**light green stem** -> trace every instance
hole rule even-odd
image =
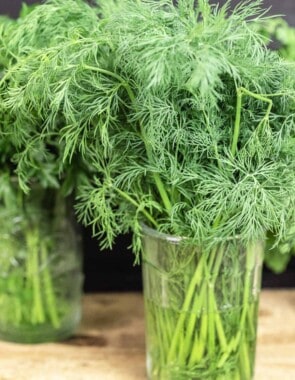
[[[237,150],[237,146],[240,132],[241,114],[242,108],[242,93],[241,89],[238,89],[237,92],[237,97],[236,112],[236,116],[234,129],[234,133],[232,142],[231,151],[232,155],[235,156]]]
[[[171,345],[168,355],[168,362],[173,361],[176,355],[177,351],[179,338],[181,334],[186,317],[187,310],[190,310],[190,306],[192,302],[194,295],[196,286],[199,284],[202,278],[204,261],[205,259],[205,255],[202,255],[198,263],[197,268],[192,279],[188,289],[186,295],[181,311],[176,327],[175,331]]]
[[[186,335],[184,343],[180,349],[180,356],[179,358],[180,362],[185,363],[188,356],[190,356],[191,360],[196,359],[196,361],[198,356],[199,358],[199,354],[197,354],[197,348],[191,350],[192,341],[192,337],[195,335],[193,330],[197,328],[197,321],[200,315],[205,304],[206,288],[207,287],[203,286],[199,294],[195,296],[194,303],[192,308],[193,312],[187,324]]]
[[[196,338],[192,344],[192,349],[190,357],[188,362],[188,366],[191,367],[196,363],[200,362],[205,352],[207,339],[209,321],[208,323],[208,314],[206,313],[202,316],[200,326],[200,335],[198,340],[196,335],[195,339]],[[203,304],[205,311],[207,308],[207,299],[205,296],[204,301],[204,306]]]
[[[239,138],[240,132],[241,119],[242,107],[242,99],[243,95],[246,95],[258,100],[268,103],[268,107],[265,115],[263,119],[259,124],[258,127],[268,120],[272,107],[273,103],[272,100],[266,97],[259,94],[256,94],[242,87],[237,89],[237,94],[236,115],[233,138],[231,148],[231,152],[234,157],[237,151],[237,146]]]
[[[251,276],[253,269],[255,265],[255,246],[253,243],[248,249],[246,253],[246,270],[243,287],[242,314],[240,318],[239,329],[237,333],[231,340],[228,345],[228,349],[226,353],[222,356],[218,364],[219,369],[223,365],[232,352],[237,350],[239,346],[241,346],[246,343],[242,341],[245,339],[245,327],[246,319],[248,314],[249,306],[249,302],[251,283]],[[245,354],[245,346],[244,348],[243,354]],[[252,320],[255,316],[251,316]]]
[[[41,244],[41,257],[42,263],[44,266],[43,278],[44,282],[44,286],[45,302],[47,303],[48,311],[49,316],[52,324],[56,329],[60,327],[60,321],[57,310],[57,306],[54,289],[52,284],[52,280],[49,268],[48,259],[47,249],[48,249],[45,242]]]
[[[39,237],[38,230],[34,229],[28,231],[27,236],[27,241],[28,257],[27,259],[29,268],[27,274],[30,276],[27,278],[28,286],[31,282],[32,285],[33,293],[32,322],[33,323],[43,323],[45,319],[42,298],[40,277],[39,250]]]
[[[139,208],[139,204],[131,197],[125,192],[116,187],[113,188],[121,195],[119,196],[121,196],[137,208]],[[158,229],[159,227],[158,223],[156,221],[152,216],[150,213],[149,213],[144,209],[141,210],[141,211],[145,216],[153,225],[155,227]]]

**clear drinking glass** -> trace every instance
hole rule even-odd
[[[229,240],[210,250],[202,250],[189,244],[183,239],[159,233],[147,227],[143,227],[143,275],[146,318],[147,363],[148,379],[154,380],[253,380],[254,368],[259,295],[261,284],[261,275],[264,247],[263,243],[250,244],[247,248],[236,239]]]
[[[45,189],[34,187],[29,195],[25,195],[15,186],[12,191],[0,205],[0,339],[23,343],[35,343],[60,340],[70,336],[80,321],[81,315],[81,295],[83,279],[82,270],[82,259],[80,243],[80,236],[75,223],[70,201],[63,198],[58,190]]]

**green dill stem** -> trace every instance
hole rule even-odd
[[[242,87],[241,90],[243,93],[258,100],[264,101],[264,102],[268,103],[268,107],[264,118],[266,120],[268,119],[272,108],[273,103],[272,100],[262,95],[258,94],[256,94]]]
[[[218,313],[218,310],[215,309],[215,305],[214,298],[215,297],[213,284],[209,284],[207,289],[208,293],[208,313],[209,317],[208,324],[209,324],[208,331],[208,353],[209,357],[213,357],[215,352],[215,344],[216,334],[215,325],[215,321],[213,317],[214,313]]]
[[[170,214],[172,209],[172,205],[170,201],[164,186],[162,181],[158,173],[153,173],[153,177],[154,179],[158,190],[164,205],[168,213],[169,214]],[[145,143],[148,156],[149,156],[149,159],[151,159],[151,154],[149,149],[146,143]],[[142,137],[144,137],[143,132],[142,133]],[[147,141],[145,140],[147,139],[143,138],[144,141]]]
[[[118,188],[114,187],[115,190],[124,198],[132,204],[137,208],[139,208],[139,204],[125,192],[121,190]],[[142,209],[141,211],[145,216],[154,226],[154,227],[158,229],[159,227],[158,223],[155,220],[151,215],[152,214],[148,213],[145,209]]]
[[[272,107],[273,103],[272,100],[266,97],[259,94],[256,94],[242,87],[237,89],[237,95],[236,116],[234,130],[233,138],[231,148],[231,152],[234,157],[237,151],[237,146],[240,133],[241,116],[242,108],[242,98],[244,94],[251,97],[268,103],[268,107],[265,115],[259,126],[265,121],[268,120]]]
[[[255,315],[254,311],[255,311],[254,305],[252,302],[250,306],[249,305],[249,310],[247,315],[248,321],[249,335],[250,333],[251,339],[253,339],[255,338],[256,330],[253,325],[253,321],[255,317]]]
[[[169,313],[169,310],[165,310],[165,315],[164,313],[165,319],[165,324],[166,328],[165,331],[167,331],[168,341],[170,342],[172,338],[174,329],[174,325],[172,320],[171,322],[171,317]],[[169,350],[169,347],[168,348]]]
[[[195,317],[189,319],[187,333],[187,343],[190,343],[185,347],[186,351],[186,356],[188,356],[189,361],[188,362],[189,366],[193,366],[195,362],[199,362],[202,358],[205,351],[206,334],[204,336],[204,329],[207,328],[207,316],[203,315],[199,324],[200,326],[200,331],[199,340],[197,337],[195,332],[196,339],[192,342],[193,331],[192,327],[196,327],[196,324],[198,316],[201,315],[202,308],[206,309],[206,289],[207,288],[203,287],[199,295],[195,297],[194,308],[198,302],[198,304]],[[186,357],[182,357],[185,361]]]
[[[235,122],[233,139],[231,148],[231,152],[233,156],[235,156],[237,148],[238,138],[239,140],[240,128],[241,117],[242,103],[242,93],[241,89],[238,89],[237,92],[237,98],[236,113],[236,117]]]
[[[216,333],[219,340],[221,349],[226,351],[227,347],[227,342],[221,318],[219,312],[214,291],[214,288],[218,273],[217,272],[215,276],[208,285],[208,299],[209,297],[208,304],[209,323],[208,344],[208,352],[209,356],[214,355],[215,349],[215,345]],[[219,255],[217,256],[217,261],[219,265],[219,269],[221,264],[222,256],[219,252]],[[218,256],[221,256],[221,260],[218,260]]]
[[[249,357],[249,352],[247,343],[246,343],[244,339],[241,345],[240,363],[240,367],[243,373],[242,378],[247,379],[251,379],[251,365]]]
[[[48,309],[48,313],[53,327],[58,328],[60,327],[60,321],[58,316],[57,309],[56,300],[52,283],[51,275],[49,269],[47,249],[48,249],[45,242],[41,246],[41,255],[42,263],[44,266],[44,275],[43,273],[44,284],[45,302],[47,303]]]
[[[131,88],[127,82],[121,77],[117,74],[107,70],[101,68],[88,65],[83,65],[84,68],[89,70],[96,71],[103,74],[110,76],[119,81],[125,89],[130,99],[135,107],[135,96]],[[172,207],[169,197],[161,179],[158,173],[153,173],[153,177],[158,190],[164,205],[168,214],[170,214]],[[145,145],[146,151],[150,162],[153,162],[152,154],[150,150],[149,145],[142,126],[140,122],[140,131],[142,139]]]
[[[219,313],[217,311],[214,315],[216,327],[217,334],[219,339],[222,350],[226,350],[228,346],[226,337],[223,326],[221,318]],[[215,310],[217,310],[218,304],[217,306],[216,299],[214,293],[213,294],[212,300]]]
[[[207,313],[202,316],[202,318],[200,324],[200,333],[199,340],[196,339],[193,343],[193,347],[191,351],[191,353],[188,364],[191,367],[193,367],[195,363],[196,363],[200,362],[205,352],[206,348],[206,344],[208,332],[209,324],[208,318],[208,314]],[[207,297],[205,297],[204,300],[204,304],[203,306],[206,311],[207,307]]]
[[[193,358],[195,359],[199,357],[198,350],[201,344],[202,343],[194,345],[193,350],[191,350],[191,341],[199,314],[201,313],[203,305],[205,301],[205,296],[206,288],[203,286],[199,294],[200,295],[196,295],[192,309],[193,310],[193,314],[189,319],[186,330],[186,335],[184,343],[180,349],[180,360],[185,363],[187,356],[191,354],[191,359]]]
[[[36,243],[36,246],[32,253],[33,253],[32,259],[33,275],[33,288],[34,300],[34,304],[33,313],[35,310],[35,315],[36,321],[40,323],[44,322],[45,317],[44,314],[42,299],[41,290],[41,285],[39,273],[40,269],[38,253],[38,247]]]
[[[188,354],[190,357],[189,363],[192,365],[194,361],[200,361],[202,357],[203,353],[203,349],[201,349],[205,342],[198,342],[197,338],[193,345],[193,350],[190,346],[191,342],[191,337],[198,318],[200,313],[202,312],[202,308],[206,309],[205,304],[207,303],[206,298],[207,288],[207,284],[204,282],[199,293],[200,294],[195,294],[194,302],[192,308],[193,312],[190,316],[187,325],[186,333],[186,337],[184,345],[181,350],[181,358],[184,362]],[[211,268],[213,263],[212,259],[215,255],[215,251],[211,256],[209,266]],[[208,272],[207,268],[205,268],[206,276]],[[202,333],[199,338],[202,339]],[[203,315],[202,320],[203,320],[204,316]],[[202,321],[201,325],[202,327]]]
[[[212,273],[212,278],[209,284],[209,295],[210,299],[209,303],[212,308],[212,316],[214,316],[217,334],[217,335],[219,339],[222,350],[226,350],[227,348],[227,342],[222,322],[220,315],[218,311],[218,306],[216,300],[216,298],[214,292],[214,288],[219,272],[222,263],[224,251],[222,249],[218,251],[217,251],[215,264]],[[210,265],[209,270],[209,274],[210,276],[211,267]]]
[[[25,280],[25,284],[26,292],[29,293],[31,292],[31,288],[32,286],[31,282],[32,276],[32,270],[30,248],[32,244],[31,241],[32,239],[28,232],[26,235],[26,261]],[[31,320],[33,319],[31,315]],[[32,309],[32,307],[29,308]],[[33,323],[35,322],[33,321],[32,321]]]
[[[28,231],[27,236],[28,262],[30,275],[27,281],[32,284],[33,292],[32,322],[33,323],[40,323],[44,322],[45,317],[43,308],[41,292],[41,286],[39,272],[40,268],[39,263],[39,249],[38,245],[39,241],[38,231],[35,229]]]
[[[166,324],[165,319],[165,311],[164,309],[164,313],[159,313],[159,322],[161,326],[162,339],[163,345],[163,349],[164,353],[166,352],[169,347],[169,335],[168,333]],[[164,360],[165,358],[165,353],[164,355]]]
[[[185,296],[185,300],[183,304],[180,316],[177,323],[173,338],[169,352],[168,357],[168,361],[173,361],[174,357],[176,356],[176,352],[178,347],[178,342],[181,331],[185,322],[186,315],[187,309],[188,311],[194,296],[195,288],[200,282],[202,278],[203,267],[204,265],[205,255],[202,255],[199,261],[198,265]]]
[[[165,329],[162,324],[161,317],[160,319],[161,313],[159,313],[157,318],[155,318],[156,326],[156,331],[157,329],[156,335],[160,337],[162,343],[163,344],[159,345],[159,353],[161,365],[162,368],[165,364],[165,352],[164,341],[163,337]],[[155,314],[157,314],[157,312],[155,306],[153,306],[155,309]]]
[[[202,286],[201,293],[205,295],[205,302],[206,306],[205,309],[205,313],[202,317],[201,326],[205,317],[206,320],[206,325],[208,328],[208,353],[213,354],[215,350],[215,328],[220,344],[222,351],[226,351],[228,346],[221,318],[218,312],[218,307],[215,296],[214,292],[214,288],[223,258],[222,251],[214,250],[210,258],[209,265],[205,267],[206,276],[210,278],[211,277],[210,281],[205,281]],[[191,366],[201,360],[200,352],[197,348],[199,344],[196,340],[195,347],[192,351],[189,362]],[[212,256],[216,259],[213,269],[212,267],[213,263]],[[196,317],[194,314],[190,315],[190,319],[195,319]],[[200,342],[201,347],[205,342]],[[198,299],[198,294],[194,296]],[[204,354],[205,350],[202,350],[203,354]]]
[[[242,314],[240,318],[239,329],[235,337],[234,336],[228,345],[228,349],[225,353],[221,358],[218,364],[219,369],[224,363],[229,356],[231,352],[237,350],[238,345],[241,344],[241,338],[243,341],[245,337],[244,331],[247,315],[249,311],[249,300],[251,284],[251,276],[253,269],[255,265],[255,245],[251,245],[248,249],[246,253],[246,271],[244,280],[243,302]],[[254,317],[252,314],[252,320]]]
[[[188,288],[185,299],[172,341],[168,357],[168,361],[172,361],[176,354],[177,348],[180,348],[180,358],[185,364],[186,356],[190,354],[189,363],[191,366],[195,363],[200,361],[205,351],[205,342],[201,341],[205,330],[208,335],[208,329],[213,328],[209,335],[211,345],[215,336],[215,327],[222,350],[227,351],[227,342],[222,322],[219,313],[214,313],[208,317],[206,314],[202,315],[201,322],[201,328],[200,339],[193,342],[193,347],[190,351],[191,336],[187,335],[185,340],[182,344],[180,341],[182,329],[185,323],[186,313],[194,297],[193,308],[193,313],[189,315],[187,334],[192,331],[196,323],[198,316],[198,314],[194,308],[196,306],[198,311],[205,305],[210,306],[213,310],[217,310],[217,304],[214,293],[214,285],[218,275],[223,256],[216,248],[211,254],[208,265],[206,267],[205,254],[202,255],[194,275]],[[207,276],[207,277],[211,275],[211,269],[212,271],[212,277],[209,283],[205,281],[202,286],[201,290],[199,294],[195,294],[195,288],[200,283],[202,274]],[[214,343],[210,350],[214,352]],[[215,225],[218,223],[219,218],[217,218]],[[213,268],[214,259],[216,260]]]
[[[204,306],[203,304],[206,302],[209,313],[208,326],[209,344],[211,344],[210,349],[213,353],[214,349],[215,333],[215,323],[217,329],[218,335],[223,347],[227,345],[221,319],[212,311],[217,310],[217,306],[215,298],[213,289],[218,275],[223,256],[221,252],[215,249],[211,254],[209,260],[208,265],[204,267],[205,275],[208,279],[211,277],[210,281],[203,283],[200,293],[195,295],[195,299],[193,307],[194,312],[190,315],[188,323],[188,327],[187,332],[189,331],[186,341],[186,355],[188,355],[190,350],[189,347],[189,340],[194,327],[198,318],[198,314]],[[190,358],[190,363],[197,359],[200,360],[199,354],[195,355],[196,350],[192,350]],[[208,300],[205,299],[207,295]],[[214,259],[216,260],[214,265]],[[210,310],[212,313],[211,315]]]
[[[158,313],[157,314],[156,305],[155,310],[157,316],[156,320],[158,325],[158,336],[161,337],[161,342],[162,344],[160,346],[162,361],[162,366],[166,365],[165,364],[166,358],[167,358],[166,353],[169,348],[169,342],[167,334],[167,329],[164,318],[164,314],[162,312]]]
[[[104,74],[108,76],[112,77],[117,80],[125,87],[127,92],[128,92],[128,95],[134,97],[134,96],[129,86],[124,80],[122,77],[115,73],[101,68],[88,65],[85,65],[84,63],[83,68],[84,68],[88,70],[95,71],[100,72],[98,73]],[[129,90],[126,89],[129,88]]]

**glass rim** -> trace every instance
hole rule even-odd
[[[189,241],[190,237],[185,237],[174,235],[173,235],[159,231],[153,228],[148,226],[144,223],[142,221],[141,225],[143,233],[144,233],[149,236],[152,237],[165,241],[176,244],[176,243],[180,243],[185,241]],[[237,241],[241,239],[240,235],[234,235],[236,236],[228,237],[226,238],[219,242],[219,243],[224,242],[228,242]],[[264,239],[257,239],[255,243],[260,243],[262,242],[266,240]]]
[[[169,234],[162,232],[150,227],[143,223],[141,223],[142,231],[147,235],[158,239],[167,241],[173,243],[180,243],[180,242],[185,240],[186,238],[180,236],[174,235]]]

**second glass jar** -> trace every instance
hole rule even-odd
[[[43,189],[35,185],[29,194],[25,196],[15,183],[3,199],[0,205],[0,305],[0,339],[23,343],[36,343],[61,340],[71,335],[79,323],[81,316],[81,293],[83,280],[80,236],[76,226],[70,201],[63,198],[57,189]]]

